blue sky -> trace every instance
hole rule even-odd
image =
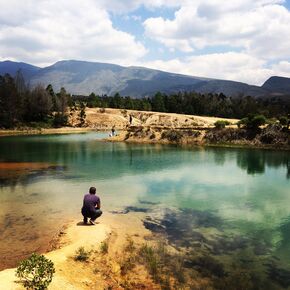
[[[272,75],[290,76],[290,0],[236,0],[232,1],[220,0],[105,0],[53,0],[45,1],[29,0],[25,1],[11,0],[0,0],[0,60],[24,61],[39,66],[45,66],[64,59],[74,59],[114,63],[127,66],[133,65],[149,67],[184,74],[240,81],[260,85]]]

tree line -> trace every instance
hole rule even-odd
[[[88,96],[74,96],[74,100],[81,100],[86,102],[88,107],[96,107],[140,110],[183,114],[211,116],[227,118],[243,118],[249,115],[263,115],[268,118],[281,117],[290,113],[290,101],[286,102],[278,98],[255,98],[250,96],[242,97],[228,97],[221,93],[217,94],[202,94],[194,92],[181,92],[169,95],[158,92],[151,98],[134,99],[129,96],[123,97],[118,93],[113,96],[99,96],[93,93]]]
[[[59,92],[55,93],[52,85],[48,85],[45,89],[41,84],[31,88],[26,84],[20,71],[19,70],[14,78],[7,74],[0,76],[0,128],[11,128],[27,124],[31,126],[36,123],[41,126],[48,126],[59,127],[67,124],[69,113],[78,110],[80,127],[85,124],[85,106],[91,107],[127,109],[147,111],[151,111],[197,115],[213,116],[227,118],[243,118],[250,115],[263,115],[268,118],[287,116],[290,111],[290,102],[283,101],[278,98],[268,98],[264,99],[254,98],[250,96],[233,98],[225,96],[224,94],[202,94],[194,92],[181,92],[170,95],[158,92],[152,98],[146,97],[139,99],[133,98],[129,96],[122,97],[118,92],[113,96],[100,96],[93,93],[88,96],[72,96],[66,92],[65,88],[61,88]]]
[[[15,79],[8,74],[0,77],[0,127],[5,128],[12,128],[20,125],[27,124],[31,125],[36,124],[46,126],[51,126],[58,127],[66,124],[68,119],[67,107],[72,104],[71,95],[67,93],[65,89],[61,88],[59,92],[55,93],[51,85],[46,88],[40,85],[30,88],[25,82],[21,72],[17,72]]]

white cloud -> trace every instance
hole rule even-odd
[[[288,36],[290,29],[290,13],[285,7],[281,5],[284,1],[276,0],[259,0],[255,1],[245,0],[228,1],[208,0],[187,1],[176,12],[173,20],[165,19],[161,17],[151,18],[144,21],[144,27],[147,36],[156,40],[168,47],[188,52],[194,49],[201,49],[212,46],[223,45],[233,47],[237,47],[249,54],[267,59],[279,59],[285,57],[290,57],[290,39]]]
[[[123,65],[143,65],[155,68],[192,75],[241,81],[253,84],[262,84],[270,75],[282,75],[290,77],[290,39],[288,35],[290,30],[290,13],[283,5],[283,0],[237,0],[233,1],[211,0],[110,0],[54,0],[46,1],[28,0],[24,1],[14,0],[0,0],[0,60],[8,59],[27,62],[38,65],[47,65],[62,59],[74,59],[115,63]],[[113,26],[110,13],[121,14],[116,16],[127,20],[134,26],[146,16],[139,11],[132,12],[141,7],[154,10],[157,15],[160,8],[167,7],[176,9],[173,20],[162,17],[149,18],[143,22],[146,36],[140,43],[133,35]],[[159,57],[163,53],[166,58],[172,58],[166,61],[157,59],[147,62],[142,60],[145,55],[152,44],[148,37],[154,39],[163,44],[157,47],[152,46],[152,56],[156,50]],[[209,53],[208,47],[214,52],[215,46],[221,46],[225,53]]]
[[[138,64],[148,67],[167,71],[196,76],[214,78],[232,80],[244,82],[249,84],[262,85],[270,76],[275,75],[290,77],[290,62],[282,61],[269,67],[265,61],[244,53],[229,52],[227,53],[218,53],[188,57],[184,59],[172,59],[167,61],[159,60],[145,62]]]
[[[145,55],[147,51],[143,45],[135,39],[133,35],[119,30],[113,27],[108,13],[96,1],[90,0],[84,0],[81,2],[76,0],[68,1],[62,0],[42,1],[30,0],[21,2],[13,0],[9,1],[0,1],[1,8],[0,13],[0,54],[3,59],[15,59],[41,65],[49,64],[60,59],[82,59],[94,61],[102,60],[100,61],[116,62],[122,64],[132,64],[138,59]]]
[[[121,0],[123,1],[117,0],[98,0],[98,2],[103,7],[109,11],[111,11],[117,13],[124,13],[128,12],[133,11],[141,6],[143,6],[148,9],[155,9],[161,7],[178,7],[183,4],[187,2],[187,0]]]

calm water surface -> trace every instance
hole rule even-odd
[[[229,263],[246,261],[246,267],[253,267],[253,262],[261,268],[264,273],[275,280],[275,271],[284,270],[282,280],[290,282],[290,222],[290,152],[278,152],[257,150],[214,148],[183,148],[170,146],[98,142],[105,135],[94,133],[85,134],[5,137],[0,138],[0,162],[27,162],[48,164],[46,169],[33,170],[20,173],[14,169],[8,173],[0,170],[0,254],[3,258],[1,266],[14,265],[16,260],[36,250],[41,251],[56,232],[67,220],[78,217],[83,195],[90,186],[96,186],[101,196],[104,211],[130,210],[146,212],[147,218],[144,224],[150,229],[166,234],[172,244],[182,247],[192,248],[205,246],[210,254]],[[281,288],[289,286],[280,284]]]

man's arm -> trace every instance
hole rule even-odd
[[[100,200],[99,200],[96,205],[96,208],[99,209],[101,208],[101,204]]]

